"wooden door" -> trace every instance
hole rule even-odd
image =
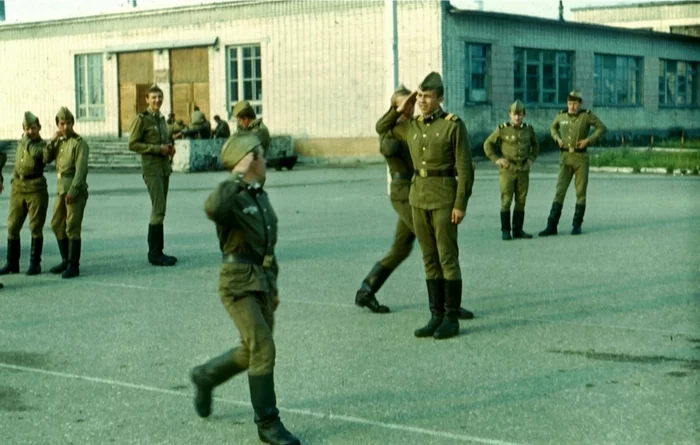
[[[153,62],[153,54],[149,51],[126,53],[118,54],[119,88],[119,130],[121,135],[128,133],[131,125],[137,114],[145,110],[147,106],[146,101],[146,93],[154,81]]]
[[[177,120],[183,120],[186,124],[190,124],[190,116],[196,105],[200,110],[206,117],[211,123],[212,118],[210,111],[209,80],[208,48],[170,49],[170,69],[173,110]]]

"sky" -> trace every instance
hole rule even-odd
[[[131,5],[131,0],[5,0],[6,8],[6,23],[30,22],[90,15],[96,15],[102,13],[127,12],[133,9]],[[501,12],[532,15],[548,18],[557,18],[559,0],[483,0],[485,11]],[[227,0],[136,0],[138,10],[170,7],[175,6],[217,3]],[[570,17],[569,8],[617,4],[626,4],[659,1],[657,0],[564,0],[565,12],[565,18]],[[454,6],[472,9],[476,0],[450,0]],[[324,0],[328,1],[343,1],[341,0]],[[325,1],[323,0],[308,0],[312,1]]]

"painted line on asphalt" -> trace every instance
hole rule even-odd
[[[498,440],[428,429],[400,424],[375,421],[358,417],[340,414],[315,412],[310,410],[278,407],[281,412],[316,418],[376,427],[385,429],[455,440],[463,442],[490,445],[526,445],[524,444]],[[0,362],[0,368],[46,375],[60,378],[78,380],[111,386],[128,388],[148,392],[190,398],[193,394],[186,394],[178,391],[108,379],[21,366],[14,365]],[[249,407],[251,402],[215,397],[214,400],[232,405]]]
[[[574,322],[563,320],[556,320],[536,317],[526,318],[522,318],[502,316],[490,316],[489,319],[496,321],[519,321],[562,324],[574,326],[604,328],[606,329],[645,332],[673,336],[683,335],[686,336],[697,336],[698,333],[674,332],[658,329],[638,327],[632,327],[615,325],[581,322]],[[148,291],[162,291],[176,293],[185,293],[190,294],[199,292],[194,290],[178,288],[167,288],[106,282],[81,280],[79,284],[86,284],[109,287],[127,288]],[[287,299],[285,297],[282,301],[296,304],[309,305],[326,306],[348,308],[357,308],[354,304]],[[210,295],[219,295],[211,292],[204,292],[201,294]]]

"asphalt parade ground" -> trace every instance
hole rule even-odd
[[[378,299],[392,308],[392,314],[378,315],[353,306],[354,295],[363,277],[391,245],[396,218],[387,198],[384,166],[310,167],[268,174],[267,189],[280,221],[280,306],[277,312],[277,396],[283,422],[305,445],[475,444],[503,445],[700,444],[700,182],[699,178],[591,173],[583,236],[569,236],[575,198],[571,184],[557,237],[503,242],[500,238],[498,175],[492,164],[479,163],[474,193],[460,229],[460,257],[464,281],[463,305],[475,312],[477,319],[461,323],[461,336],[445,341],[414,338],[412,331],[430,318],[419,246],[379,292]],[[0,277],[6,288],[0,289],[0,444],[7,445],[159,445],[258,444],[245,376],[239,376],[216,390],[213,416],[203,421],[193,411],[189,368],[237,344],[238,335],[218,297],[217,286],[220,257],[214,227],[202,212],[204,199],[226,173],[173,174],[165,224],[166,252],[180,259],[174,268],[152,267],[145,256],[149,201],[140,173],[91,172],[88,177],[90,192],[84,224],[81,277],[65,281],[47,271],[61,260],[47,219],[42,275],[31,278],[23,274]],[[524,229],[532,234],[544,228],[556,183],[556,166],[543,163],[532,172]],[[10,184],[0,198],[0,231],[5,236]],[[28,267],[30,237],[26,222],[22,234],[21,272]],[[56,176],[48,172],[52,205]]]

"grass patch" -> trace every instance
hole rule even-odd
[[[631,167],[636,172],[640,172],[642,168],[664,168],[670,173],[678,169],[685,170],[687,174],[693,174],[697,175],[700,168],[700,150],[688,152],[665,152],[645,151],[637,151],[626,149],[620,149],[616,150],[605,150],[596,154],[591,157],[591,165],[598,167],[604,166],[615,167]]]
[[[695,149],[700,150],[700,139],[688,139],[682,140],[679,138],[672,138],[674,139],[654,140],[654,147],[669,148],[676,148]]]

